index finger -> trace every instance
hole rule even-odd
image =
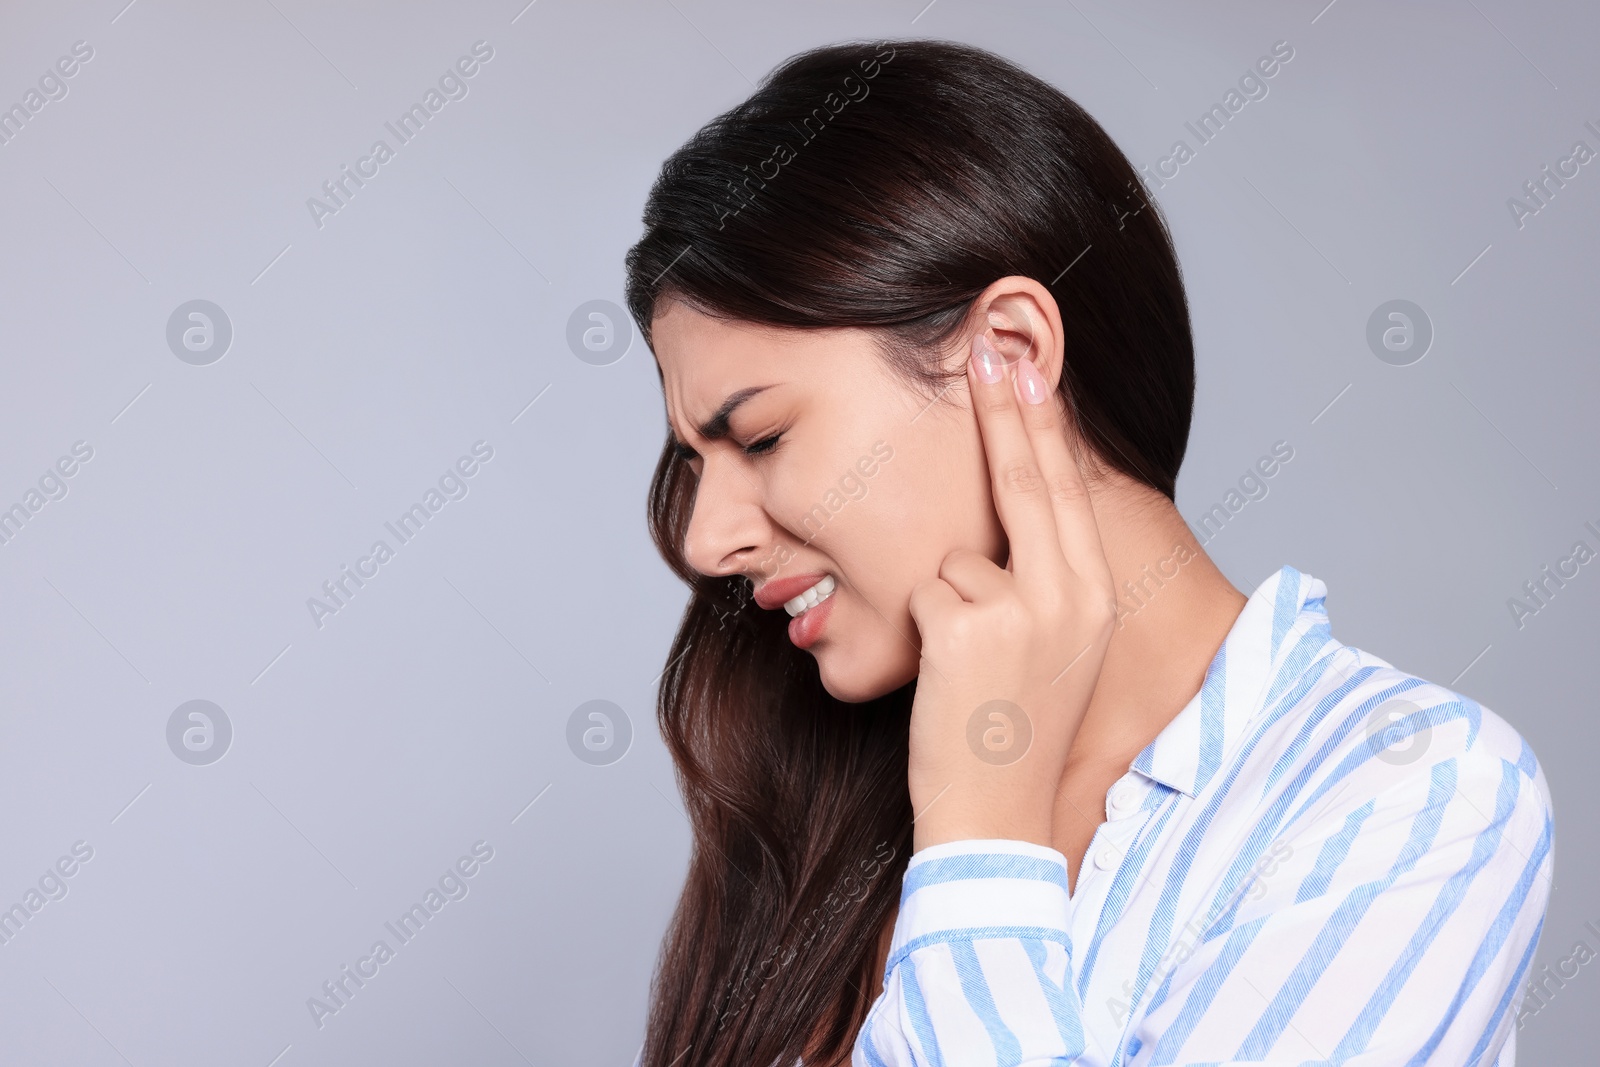
[[[1023,402],[1012,401],[1050,500],[1050,506],[1060,553],[1075,573],[1087,579],[1100,581],[1106,590],[1112,587],[1111,575],[1081,467],[1067,440],[1067,428],[1052,394],[1032,361],[1025,355],[1013,362],[1017,393]]]
[[[1024,422],[1016,392],[1005,371],[1006,361],[990,339],[989,329],[974,334],[968,363],[974,410],[979,424],[995,506],[1011,545],[1011,569],[1014,576],[1047,581],[1062,578],[1065,554],[1051,500],[1047,499],[1046,473]]]

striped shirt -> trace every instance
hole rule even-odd
[[[1490,709],[1331,637],[1323,582],[1286,565],[1255,589],[1209,666],[1200,690],[1107,792],[1105,812],[1070,893],[1063,853],[1035,843],[998,839],[945,842],[916,852],[908,862],[881,992],[853,1046],[852,1067],[1255,1065],[1511,1065],[1519,996],[1542,928],[1552,874],[1552,813],[1543,771],[1525,741]]]

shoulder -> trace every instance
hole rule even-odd
[[[1528,856],[1541,847],[1548,852],[1554,815],[1543,769],[1531,746],[1503,716],[1469,696],[1409,673],[1368,652],[1338,644],[1287,706],[1264,709],[1258,722],[1258,750],[1253,757],[1271,782],[1300,796],[1295,810],[1302,825],[1361,817],[1375,825],[1400,824],[1427,813],[1442,823],[1445,837],[1491,830]]]

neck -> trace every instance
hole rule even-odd
[[[1091,500],[1118,597],[1119,621],[1107,649],[1096,687],[1070,753],[1063,785],[1069,776],[1098,767],[1118,778],[1133,758],[1166,726],[1199,690],[1209,664],[1249,598],[1233,586],[1202,549],[1173,503],[1156,491],[1115,472],[1091,488]]]

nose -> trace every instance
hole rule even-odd
[[[697,572],[710,576],[732,575],[747,571],[772,539],[773,526],[763,506],[758,488],[721,456],[711,454],[704,459],[684,544],[684,554],[687,561]]]

